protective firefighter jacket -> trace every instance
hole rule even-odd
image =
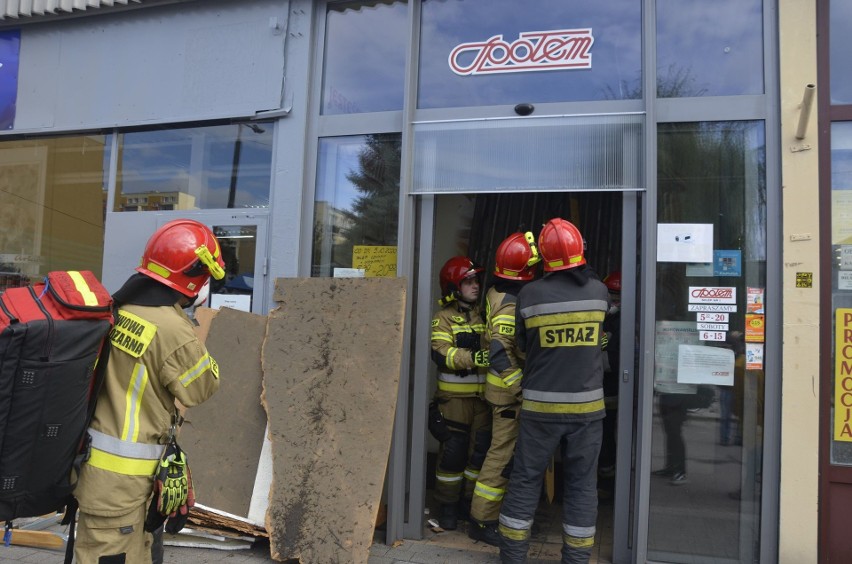
[[[485,340],[489,349],[489,360],[490,364],[486,378],[484,399],[493,406],[505,406],[517,404],[520,398],[522,373],[523,353],[518,349],[515,338],[515,309],[517,298],[515,293],[502,291],[498,284],[488,290],[486,298],[486,325]]]
[[[166,443],[175,410],[175,399],[188,408],[207,400],[219,388],[218,367],[195,335],[192,323],[179,306],[145,306],[127,304],[119,309],[116,325],[109,335],[112,348],[105,380],[89,432],[91,439],[90,459],[83,465],[75,495],[83,512],[101,516],[121,516],[145,503],[152,491],[155,470]]]
[[[558,270],[526,285],[519,293],[516,314],[517,343],[520,349],[527,353],[522,385],[523,393],[522,418],[571,421],[596,420],[604,417],[603,362],[601,346],[602,326],[608,307],[608,291],[603,283],[591,276],[583,286],[574,278],[584,274]]]
[[[436,312],[432,320],[431,344],[432,350],[432,358],[438,366],[438,396],[449,397],[470,397],[481,395],[485,380],[485,372],[474,365],[473,354],[483,346],[481,337],[486,327],[478,307],[463,310],[455,300]]]
[[[112,322],[112,297],[90,271],[56,271],[48,274],[44,281],[29,287],[13,288],[0,295],[0,520],[38,516],[64,508],[72,489],[71,468],[79,450],[88,420],[95,365]]]

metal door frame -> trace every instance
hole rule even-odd
[[[417,254],[416,301],[413,308],[416,324],[412,329],[413,354],[410,405],[409,495],[407,501],[407,518],[403,526],[403,538],[420,539],[423,531],[426,487],[426,412],[429,399],[430,327],[433,305],[433,283],[437,276],[432,270],[433,239],[436,228],[436,195],[418,195]],[[616,492],[629,492],[638,490],[638,486],[631,487],[631,482],[639,477],[638,471],[632,468],[633,452],[633,407],[634,388],[638,380],[632,363],[625,362],[636,354],[634,334],[637,308],[636,298],[642,295],[641,288],[637,291],[622,294],[621,311],[621,341],[622,375],[619,392],[618,436],[629,438],[618,441],[617,450]],[[613,515],[613,562],[632,562],[637,507],[633,502],[636,495],[615,495]],[[637,237],[637,217],[639,196],[637,192],[622,192],[622,280],[637,280],[637,254],[642,250]],[[641,359],[637,359],[636,366],[642,366]]]

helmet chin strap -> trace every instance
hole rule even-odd
[[[195,299],[190,306],[196,307],[204,305],[206,303],[209,296],[210,284],[210,279],[208,279],[199,291],[199,292]]]

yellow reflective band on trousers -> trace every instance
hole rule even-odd
[[[502,500],[505,494],[505,488],[497,488],[491,487],[481,482],[477,482],[473,494],[490,501],[499,502]]]
[[[594,546],[594,537],[576,537],[565,534],[563,534],[563,543],[571,547],[578,548],[588,548]]]
[[[540,413],[567,414],[581,414],[597,412],[605,409],[605,405],[603,399],[580,403],[550,403],[524,399],[522,405],[522,410]]]
[[[148,376],[145,366],[141,364],[136,364],[125,396],[125,416],[121,436],[122,440],[134,442],[138,441],[139,427],[139,420],[142,398],[148,383]]]
[[[153,476],[159,463],[159,459],[153,460],[148,460],[122,457],[95,448],[91,448],[90,453],[90,457],[86,463],[93,467],[124,475],[143,476]]]
[[[79,271],[67,271],[74,284],[76,289],[80,294],[83,299],[84,304],[88,306],[95,306],[99,305],[96,295],[91,290],[89,286]]]
[[[508,539],[518,541],[523,541],[529,539],[530,535],[530,530],[528,529],[521,530],[510,528],[502,524],[498,524],[498,531],[500,535]]]
[[[436,471],[436,480],[440,482],[451,484],[463,481],[463,475],[461,472],[452,474]]]
[[[185,388],[207,370],[211,368],[211,359],[208,354],[205,354],[195,365],[180,376],[179,380]]]

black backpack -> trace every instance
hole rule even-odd
[[[10,521],[20,517],[34,517],[61,510],[73,501],[72,467],[82,448],[83,438],[90,422],[109,347],[104,347],[105,340],[113,324],[113,302],[108,292],[90,271],[58,271],[49,273],[43,281],[28,287],[7,289],[0,297],[0,520]]]

